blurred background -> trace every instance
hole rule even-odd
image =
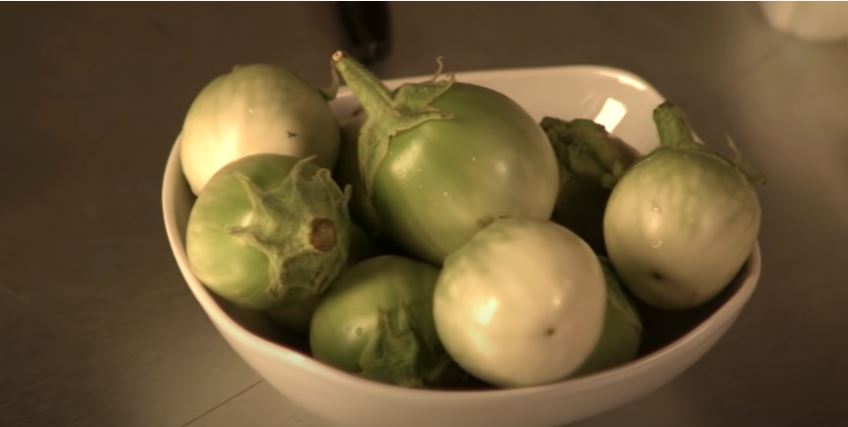
[[[251,426],[325,425],[278,395],[237,357],[212,327],[183,282],[168,247],[161,218],[160,190],[165,161],[192,98],[209,80],[239,64],[265,62],[286,66],[320,87],[329,83],[329,55],[341,46],[362,55],[381,78],[428,74],[442,55],[450,71],[595,64],[624,68],[641,76],[685,110],[702,139],[719,145],[730,134],[748,161],[769,178],[759,192],[764,212],[761,236],[764,264],[760,286],[745,312],[716,348],[685,374],[654,393],[618,409],[576,424],[581,427],[630,424],[659,426],[768,425],[836,425],[848,418],[842,396],[848,387],[846,327],[848,323],[848,109],[848,40],[838,37],[848,25],[834,8],[818,21],[782,5],[765,14],[760,3],[400,3],[373,5],[365,16],[372,25],[349,19],[363,12],[361,5],[328,3],[197,4],[0,3],[0,198],[0,425]],[[801,38],[778,28],[803,28]]]

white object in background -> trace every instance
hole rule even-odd
[[[848,38],[848,2],[766,2],[760,3],[765,16],[770,25],[777,29],[794,35],[802,39],[819,41]]]

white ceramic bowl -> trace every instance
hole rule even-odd
[[[186,257],[184,239],[187,220],[194,199],[181,173],[177,140],[169,158],[164,177],[162,200],[166,230],[175,258],[190,289],[214,325],[237,353],[270,384],[286,397],[319,416],[340,425],[384,426],[550,426],[566,424],[610,409],[653,391],[687,369],[709,350],[734,322],[756,288],[761,266],[758,245],[738,277],[716,300],[694,311],[678,314],[643,312],[645,327],[653,337],[637,360],[623,366],[588,376],[547,385],[505,390],[443,391],[408,389],[368,381],[327,366],[308,357],[303,339],[287,335],[271,325],[264,316],[234,308],[210,294],[191,272]],[[568,119],[586,118],[595,119],[642,153],[656,146],[658,138],[652,121],[652,110],[664,99],[647,82],[629,72],[597,66],[567,66],[563,67],[458,73],[458,80],[488,86],[511,97],[538,119],[545,115]],[[341,123],[347,122],[358,105],[344,91],[332,105]],[[421,80],[415,78],[388,82],[392,86],[406,80]]]

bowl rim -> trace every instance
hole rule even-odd
[[[271,358],[288,360],[314,377],[350,389],[359,389],[377,398],[427,400],[433,403],[443,400],[456,402],[481,399],[509,399],[554,394],[565,395],[598,388],[636,376],[646,370],[663,366],[663,362],[684,351],[694,351],[698,341],[732,322],[752,296],[757,286],[761,272],[761,250],[758,240],[736,279],[741,282],[736,290],[723,304],[691,330],[664,346],[625,364],[583,376],[544,384],[514,388],[475,390],[453,390],[408,388],[372,381],[332,367],[284,345],[253,333],[230,317],[190,270],[185,252],[184,237],[179,235],[174,209],[175,205],[175,185],[185,184],[179,159],[180,139],[178,135],[169,152],[163,176],[161,202],[166,235],[173,254],[183,277],[194,296],[214,325],[227,338],[237,340],[242,344]],[[598,73],[617,78],[624,84],[637,85],[639,89],[648,91],[650,96],[662,96],[645,80],[629,71],[607,66],[586,65],[558,66],[457,72],[455,76],[470,80],[494,76],[506,72],[528,76],[551,73],[576,72]],[[385,80],[390,85],[422,78],[420,76]],[[339,96],[350,93],[341,88]]]

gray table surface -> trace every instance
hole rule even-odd
[[[167,245],[160,211],[160,183],[166,156],[193,96],[207,80],[239,63],[268,62],[288,66],[316,84],[327,83],[329,54],[345,40],[334,4],[208,4],[0,4],[0,174],[0,425],[232,426],[325,425],[278,395],[238,358],[213,328],[183,282]],[[731,134],[749,161],[770,179],[759,191],[764,212],[760,239],[764,262],[760,287],[732,330],[698,364],[659,390],[622,407],[576,424],[582,427],[628,425],[677,426],[760,426],[845,425],[848,414],[844,399],[848,386],[848,65],[848,41],[808,43],[770,29],[756,4],[391,4],[393,51],[374,71],[386,78],[429,73],[435,57],[442,54],[453,71],[575,64],[602,64],[628,69],[647,79],[684,109],[703,139],[719,141]]]

